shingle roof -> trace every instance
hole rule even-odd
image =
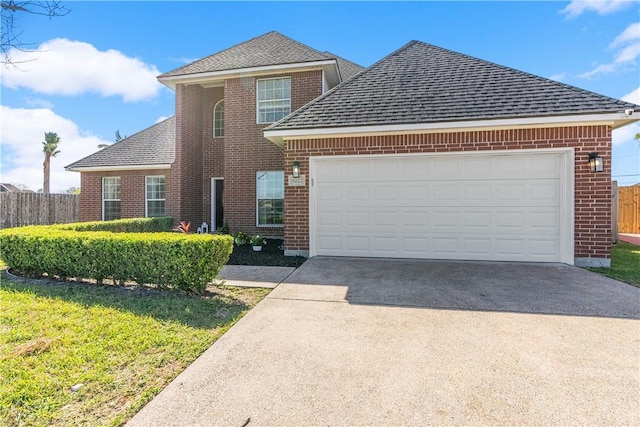
[[[175,116],[171,117],[92,154],[67,166],[67,169],[119,166],[154,165],[169,164],[174,163],[175,155]]]
[[[365,67],[343,58],[325,50],[324,54],[336,59],[341,76],[343,82],[347,80],[355,75],[365,69]]]
[[[319,61],[334,59],[333,56],[323,53],[274,31],[273,31],[239,44],[184,66],[160,75],[159,78],[210,72],[231,70],[264,66]]]
[[[389,125],[472,120],[514,118],[613,112],[621,112],[638,106],[554,81],[417,41],[412,41],[368,68],[350,80],[345,82],[270,127],[266,130],[275,130],[376,125]]]

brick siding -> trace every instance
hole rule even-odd
[[[170,209],[171,178],[169,169],[148,169],[150,170],[91,172],[82,172],[81,177],[81,191],[79,221],[102,221],[102,177],[120,177],[121,217],[126,218],[145,217],[145,177],[164,175],[166,188],[166,207],[168,216]]]
[[[610,258],[611,244],[611,126],[589,126],[438,133],[425,134],[296,140],[287,141],[284,160],[287,165],[299,160],[301,167],[301,174],[308,175],[309,156],[452,152],[569,147],[575,148],[575,258]],[[285,184],[285,247],[292,251],[305,251],[309,249],[309,233],[308,210],[309,203],[308,182],[306,187],[290,187]],[[603,158],[606,170],[602,173],[592,173],[588,166],[588,152],[598,152]]]

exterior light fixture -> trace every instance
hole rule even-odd
[[[293,178],[299,178],[300,176],[300,164],[298,161],[294,161],[292,167],[292,172]]]
[[[603,172],[604,168],[603,158],[597,153],[595,152],[591,152],[593,153],[589,153],[589,163],[591,172]]]

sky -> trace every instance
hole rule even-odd
[[[12,51],[15,67],[0,65],[0,182],[17,183],[36,191],[42,188],[42,143],[45,132],[55,132],[61,137],[60,153],[51,163],[51,192],[62,192],[80,185],[80,173],[65,171],[63,167],[98,150],[98,144],[114,143],[116,130],[123,136],[132,135],[174,114],[174,92],[157,81],[156,76],[267,32],[274,30],[321,51],[329,51],[367,67],[412,40],[418,40],[640,105],[640,0],[573,1],[501,2],[209,2],[144,1],[132,2],[62,1],[70,11],[66,16],[51,19],[26,13],[15,17],[28,51]],[[640,182],[640,143],[633,138],[640,128],[636,123],[613,132],[612,174],[621,186]]]

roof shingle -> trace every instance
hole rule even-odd
[[[524,72],[417,41],[412,41],[347,81],[266,129],[275,130],[422,123],[490,119],[495,119],[612,112],[622,112],[626,109],[638,106]]]
[[[273,31],[239,44],[184,66],[160,75],[160,78],[210,72],[231,70],[264,66],[310,62],[335,59],[333,56],[323,53],[274,31]]]
[[[73,163],[67,166],[66,169],[125,166],[150,165],[161,165],[172,164],[175,159],[175,115],[169,118],[124,139]]]

